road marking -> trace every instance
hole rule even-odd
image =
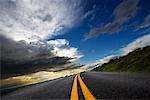
[[[80,74],[76,75],[78,76],[78,78],[82,92],[84,96],[85,100],[96,100],[96,99],[91,93],[85,84],[82,80],[80,76]]]
[[[71,96],[70,100],[79,100],[78,95],[77,82],[77,74],[74,79],[73,85],[71,93]]]

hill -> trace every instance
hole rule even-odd
[[[146,46],[148,47],[140,48],[139,48],[129,53],[128,55],[120,57],[120,58],[111,59],[109,62],[97,67],[92,70],[96,71],[103,71],[118,72],[141,72],[139,71],[144,72],[142,71],[146,72],[150,72],[150,46]]]

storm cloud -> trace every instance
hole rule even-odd
[[[13,76],[27,74],[47,69],[48,68],[56,67],[62,69],[64,64],[72,63],[72,62],[77,60],[82,56],[79,52],[77,48],[69,46],[69,41],[65,39],[56,39],[52,40],[51,38],[55,36],[59,35],[64,32],[63,30],[71,28],[75,23],[78,18],[79,20],[81,13],[82,15],[82,10],[81,1],[79,0],[57,0],[59,1],[53,0],[0,0],[0,29],[1,51],[0,49],[1,55],[0,54],[1,60],[2,79],[3,78],[5,78]],[[75,14],[78,13],[78,15]]]
[[[2,78],[4,78],[12,76],[20,75],[29,73],[33,73],[34,72],[43,70],[47,68],[51,68],[57,65],[61,65],[65,64],[70,63],[70,60],[74,58],[64,57],[59,57],[52,53],[51,51],[53,50],[54,46],[47,43],[41,41],[34,43],[33,42],[29,43],[29,44],[24,41],[15,41],[5,37],[6,36],[0,36],[1,44],[1,51],[0,49],[1,55],[1,69],[2,73],[1,73]]]
[[[92,28],[89,32],[85,34],[85,40],[86,40],[93,37],[103,34],[111,34],[117,32],[119,32],[122,28],[122,26],[126,23],[132,18],[136,15],[138,8],[138,4],[139,0],[123,0],[114,10],[112,14],[113,19],[112,22],[110,22],[101,27],[96,28]]]
[[[29,59],[32,60],[43,57],[52,57],[53,55],[50,51],[52,50],[52,46],[49,45],[40,41],[33,43],[35,42],[30,42],[29,44],[22,40],[23,41],[15,41],[11,39],[7,38],[4,36],[0,36],[1,42],[1,55],[2,59],[14,59],[12,60],[21,62],[29,60]]]

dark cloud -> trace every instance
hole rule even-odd
[[[24,62],[18,62],[11,60],[6,60],[2,59],[1,62],[1,78],[4,79],[2,78],[7,78],[9,77],[23,75],[32,73],[48,69],[48,68],[59,67],[60,67],[61,70],[62,68],[62,66],[67,63],[69,63],[70,58],[64,57],[53,57],[51,58],[46,58],[33,60]]]
[[[5,37],[6,36],[0,36],[1,42],[1,55],[2,59],[14,60],[20,62],[28,61],[30,58],[30,60],[34,60],[38,58],[38,59],[40,58],[47,57],[51,57],[54,55],[50,52],[53,48],[53,47],[41,41],[35,42],[30,42],[29,44],[22,40],[23,41],[14,41],[10,39]]]
[[[69,42],[65,39],[48,40],[49,41],[45,40],[51,38],[54,36],[59,35],[64,32],[63,28],[71,28],[74,24],[79,18],[82,14],[82,5],[80,8],[81,2],[82,4],[81,0],[45,0],[43,1],[39,0],[33,1],[35,0],[29,0],[27,3],[26,0],[0,0],[0,35],[4,36],[0,36],[1,44],[0,43],[1,48],[0,50],[1,54],[1,56],[0,54],[1,60],[2,78],[19,75],[26,74],[42,70],[44,70],[47,68],[51,68],[54,66],[58,68],[58,67],[62,67],[63,68],[65,66],[57,66],[68,63],[67,64],[74,61],[79,59],[82,56],[78,53],[78,49],[74,47],[70,47]]]
[[[86,35],[85,33],[85,40],[86,40],[90,38],[103,34],[107,33],[108,34],[112,34],[112,33],[120,31],[123,25],[127,22],[133,17],[136,15],[138,7],[137,5],[138,5],[139,0],[125,0],[119,4],[114,10],[112,16],[114,18],[113,21],[106,24],[102,27],[98,28],[94,28],[90,30]]]
[[[71,63],[68,61],[72,59],[71,58],[63,57],[58,57],[53,55],[50,51],[53,50],[53,47],[50,46],[45,43],[46,44],[41,43],[40,41],[35,43],[34,42],[29,44],[23,41],[14,41],[10,39],[3,36],[0,36],[1,43],[1,47],[0,51],[1,55],[1,78],[7,78],[13,76],[22,75],[31,73],[47,69],[47,68],[51,68],[55,66],[55,67],[59,65],[64,65],[62,64]]]

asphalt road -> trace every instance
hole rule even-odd
[[[110,73],[106,72],[102,73],[96,72],[88,72],[81,74],[81,75],[85,83],[92,93],[97,99],[150,99],[150,73]]]
[[[72,76],[63,78],[60,78],[52,81],[50,81],[43,83],[30,86],[28,86],[24,88],[17,89],[16,91],[9,93],[3,96],[2,95],[2,100],[45,100],[56,99],[54,100],[59,99],[67,99],[69,100],[70,98],[70,94],[72,93],[70,93],[72,86],[74,78],[75,75]]]
[[[81,77],[84,82],[90,91],[94,96],[97,99],[150,99],[150,73],[117,73],[89,72],[84,72],[86,73],[81,73]],[[62,78],[51,81],[50,81],[43,83],[25,87],[26,88],[21,88],[15,91],[2,96],[2,100],[27,100],[37,100],[58,99],[70,99],[71,92],[72,88],[73,82],[75,75],[72,76],[63,78]],[[83,99],[83,95],[79,86],[79,82],[78,84],[78,88],[79,98],[82,99]]]

